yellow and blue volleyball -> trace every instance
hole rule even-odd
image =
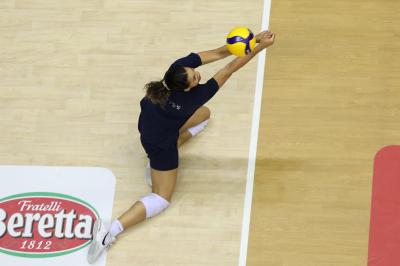
[[[237,56],[243,56],[249,54],[254,48],[255,47],[256,39],[254,35],[251,30],[245,27],[238,27],[233,29],[228,33],[227,38],[227,43],[226,45],[229,52]]]

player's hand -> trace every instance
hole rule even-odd
[[[272,45],[273,45],[275,38],[275,33],[269,31],[265,31],[256,35],[256,40],[257,42],[257,37],[259,38],[259,42],[258,40],[259,46],[260,44],[262,48],[266,48]]]
[[[265,30],[267,31],[263,31],[259,33],[255,36],[256,38],[256,43],[259,43],[261,38],[265,36],[271,37],[273,33],[271,31]]]
[[[266,34],[270,32],[268,31],[263,31],[255,35],[256,41],[256,43],[259,43],[261,38]]]

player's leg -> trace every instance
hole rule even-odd
[[[190,128],[197,125],[202,122],[210,118],[211,112],[209,108],[205,106],[202,106],[196,110],[193,114],[185,123],[179,130],[179,133],[182,133],[186,131]]]
[[[150,155],[152,188],[152,193],[143,197],[137,202],[118,219],[121,223],[124,230],[146,219],[154,216],[160,213],[169,206],[176,183],[179,156],[177,147],[172,147],[169,149],[161,149]]]
[[[176,182],[177,176],[177,169],[166,171],[160,171],[152,169],[151,171],[153,187],[152,185],[152,193],[151,193],[143,197],[134,204],[117,219],[113,221],[110,228],[104,228],[104,225],[100,222],[96,222],[93,231],[94,240],[89,248],[88,257],[89,263],[94,263],[100,256],[103,251],[111,245],[111,243],[115,241],[117,235],[118,235],[127,229],[145,220],[155,216],[169,207]]]
[[[193,136],[200,132],[207,124],[211,113],[209,108],[205,106],[201,106],[203,107],[198,108],[194,113],[185,123],[180,129],[179,132],[179,137],[177,145],[180,146],[188,140]]]
[[[159,171],[151,168],[152,184],[152,194],[156,194],[155,199],[153,195],[147,196],[142,198],[142,201],[137,201],[134,205],[118,218],[122,225],[124,230],[136,224],[156,215],[169,206],[175,186],[176,182],[177,174],[177,169],[166,171]],[[146,206],[148,211],[146,213]],[[150,204],[147,206],[145,204]]]
[[[127,229],[143,221],[159,214],[169,207],[173,192],[176,184],[178,163],[178,150],[176,146],[175,148],[160,150],[150,156],[151,163],[152,193],[149,194],[141,198],[137,201],[117,219],[113,221],[113,222],[109,228],[105,228],[103,224],[97,222],[95,225],[93,235],[94,240],[89,248],[88,259],[89,263],[94,263],[105,249],[111,245],[118,235]],[[156,169],[173,169],[171,170],[154,170]]]
[[[193,137],[191,133],[187,130],[179,134],[178,143],[177,141],[177,146],[179,147],[191,138]]]

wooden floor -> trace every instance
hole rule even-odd
[[[302,0],[276,1],[272,0],[270,28],[278,33],[277,41],[267,57],[258,146],[247,266],[366,266],[367,260],[372,171],[374,155],[382,146],[400,143],[400,28],[400,1],[359,0],[351,1],[330,1]]]
[[[140,101],[144,94],[143,87],[146,82],[161,78],[171,62],[190,53],[216,48],[224,44],[226,35],[232,27],[244,25],[256,31],[261,30],[262,0],[249,2],[242,0],[228,1],[190,0],[186,1],[126,0],[50,1],[2,0],[0,7],[0,164],[25,165],[98,166],[110,168],[117,177],[116,195],[113,213],[117,217],[139,198],[150,192],[143,177],[146,158],[140,143],[137,128]],[[210,265],[229,266],[238,264],[251,123],[257,61],[256,59],[230,79],[219,93],[208,105],[212,112],[212,118],[207,129],[182,147],[178,182],[171,206],[165,213],[124,233],[109,252],[107,266],[156,265]],[[199,68],[204,80],[228,63],[228,59]]]
[[[251,266],[366,266],[367,253],[373,156],[382,146],[399,143],[400,122],[400,16],[400,2],[393,0],[318,1],[314,0],[272,1],[270,29],[278,33],[275,45],[268,53],[263,94],[247,264]],[[226,33],[234,26],[245,25],[257,32],[261,27],[263,1],[225,1],[87,0],[54,1],[2,0],[0,7],[0,164],[29,165],[99,166],[111,169],[118,178],[113,216],[119,215],[141,196],[149,192],[142,175],[146,159],[138,137],[137,121],[143,85],[150,80],[160,79],[172,60],[189,53],[215,48],[223,44]],[[146,265],[208,265],[229,266],[238,264],[257,62],[254,60],[230,79],[219,93],[208,105],[212,111],[212,120],[205,131],[182,147],[178,184],[170,210],[126,232],[109,251],[108,266]],[[229,59],[199,68],[204,80],[227,63]]]

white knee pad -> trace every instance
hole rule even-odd
[[[146,218],[150,218],[160,213],[164,210],[169,207],[170,203],[162,197],[159,195],[154,193],[150,193],[150,194],[141,198],[140,200],[143,204],[145,206],[146,212]]]

